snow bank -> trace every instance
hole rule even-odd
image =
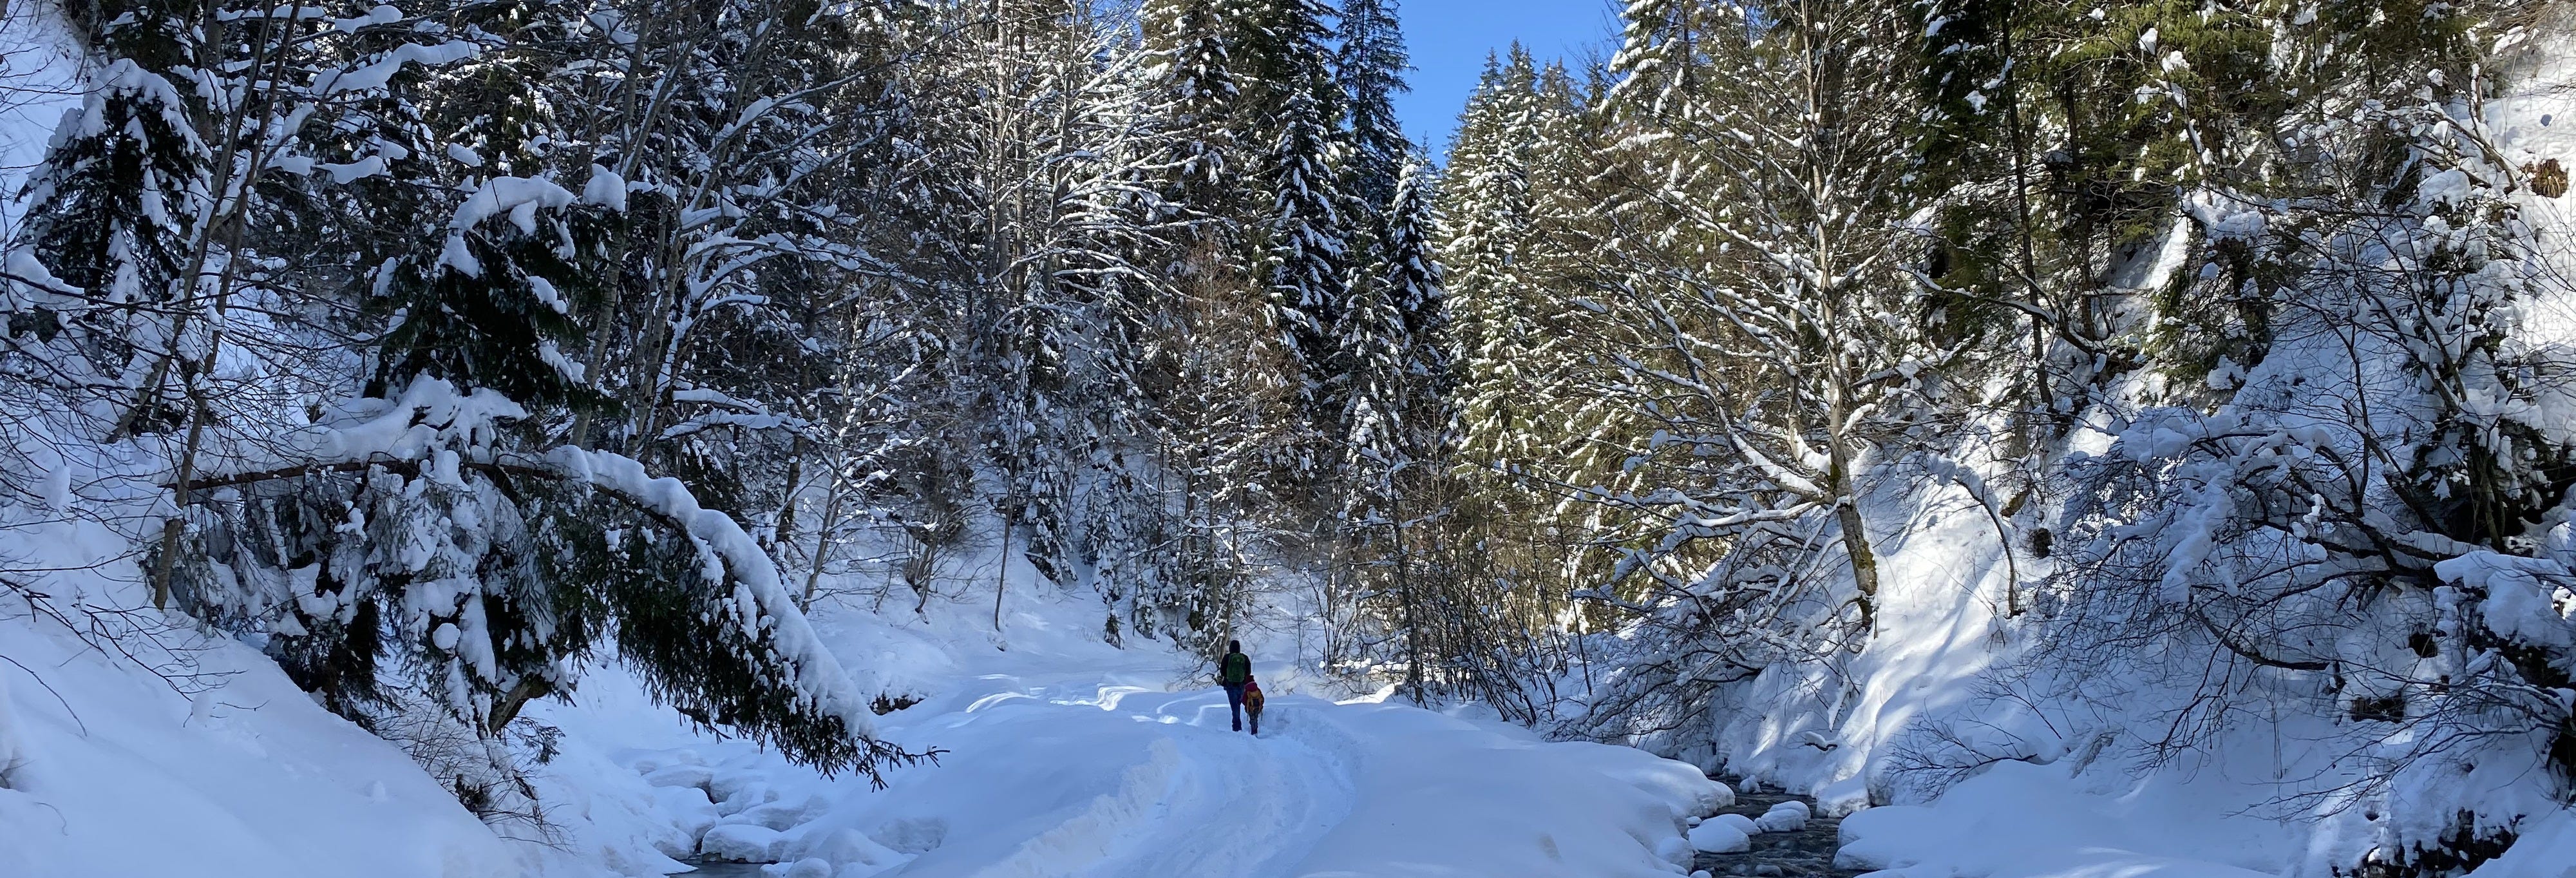
[[[1683,871],[1665,861],[1682,820],[1716,808],[1718,786],[1693,767],[1620,746],[1538,742],[1516,728],[1478,725],[1411,707],[1378,704],[1290,709],[1287,736],[1305,736],[1323,750],[1351,753],[1357,777],[1353,812],[1293,874],[1342,870],[1355,874],[1553,875],[1641,875]],[[1408,871],[1399,864],[1440,864],[1439,868]]]
[[[432,878],[520,874],[517,854],[394,746],[321,709],[256,650],[183,627],[162,632],[170,652],[129,643],[139,657],[172,672],[193,670],[166,683],[132,660],[88,647],[57,622],[0,608],[0,699],[18,762],[0,796],[0,875],[72,878],[179,875],[339,878],[350,875]],[[15,529],[19,547],[45,546],[63,567],[99,563],[132,579],[131,562],[114,559],[115,540],[104,532]],[[148,607],[142,594],[92,588],[102,581],[80,570],[82,583],[60,575],[38,583],[69,606]],[[157,617],[144,609],[131,618],[147,622]]]
[[[1933,806],[1882,806],[1845,817],[1838,867],[1895,870],[1895,877],[1973,875],[2000,878],[2098,874],[2132,876],[2215,878],[2279,874],[2286,866],[2294,836],[2277,824],[2232,815],[2223,802],[2200,795],[2207,791],[2153,775],[2118,796],[2090,793],[2071,784],[2064,769],[2009,761],[1951,789]]]

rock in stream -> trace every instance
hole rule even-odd
[[[1797,801],[1807,806],[1811,814],[1801,829],[1784,832],[1763,832],[1750,835],[1751,850],[1741,853],[1698,853],[1692,868],[1718,876],[1758,876],[1762,878],[1844,878],[1860,874],[1858,870],[1838,869],[1833,865],[1839,844],[1839,818],[1825,816],[1809,798],[1776,792],[1749,792],[1742,787],[1740,779],[1727,779],[1729,786],[1736,789],[1735,805],[1718,810],[1720,814],[1739,814],[1757,820],[1779,803]]]

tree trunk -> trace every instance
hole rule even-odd
[[[1002,613],[1007,580],[1007,569],[1010,546],[1012,513],[1005,511],[1001,515],[1000,541],[1001,545],[997,566],[996,600],[994,607],[992,622],[995,632],[1002,631]],[[1017,505],[1006,500],[1005,509]]]
[[[1857,493],[1853,477],[1854,462],[1849,447],[1850,441],[1839,429],[1849,421],[1848,383],[1843,382],[1840,374],[1835,374],[1836,383],[1830,391],[1828,413],[1831,419],[1827,434],[1829,465],[1827,489],[1832,497],[1859,599],[1861,618],[1867,636],[1877,633],[1877,598],[1879,591],[1877,560],[1869,542],[1864,519],[1857,507]]]
[[[1872,635],[1876,633],[1876,605],[1879,588],[1877,561],[1866,534],[1864,522],[1852,498],[1846,496],[1837,503],[1837,514],[1842,530],[1842,540],[1849,558],[1859,599],[1863,624]]]
[[[494,702],[486,727],[485,733],[487,737],[497,737],[516,718],[527,702],[550,693],[552,686],[537,677],[528,677],[523,679]]]

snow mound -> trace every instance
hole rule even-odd
[[[1794,832],[1803,829],[1812,814],[1802,802],[1791,800],[1775,804],[1761,816],[1753,821],[1760,832],[1770,833]]]
[[[1692,829],[1688,836],[1690,843],[1695,850],[1707,853],[1739,853],[1751,850],[1750,835],[1730,821],[1710,820]]]
[[[720,824],[707,830],[699,845],[702,853],[711,858],[743,862],[773,862],[779,860],[779,852],[787,839],[781,832],[762,826],[750,824]]]

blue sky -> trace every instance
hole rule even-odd
[[[1395,96],[1395,108],[1409,135],[1430,149],[1436,159],[1444,157],[1458,111],[1473,90],[1488,54],[1500,52],[1517,38],[1543,62],[1551,58],[1574,59],[1590,46],[1610,47],[1615,28],[1615,7],[1607,0],[1398,0],[1398,9],[1414,69],[1407,77],[1413,91]]]

